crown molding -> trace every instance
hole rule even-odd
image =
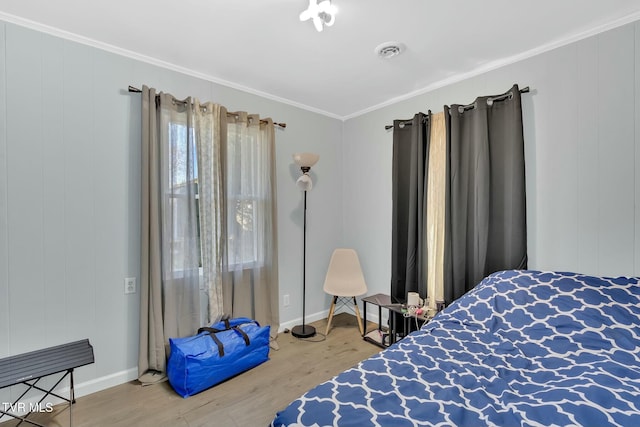
[[[339,120],[342,120],[342,116],[329,112],[294,101],[266,92],[232,82],[171,63],[164,61],[116,46],[43,24],[13,15],[0,12],[0,20],[47,34],[129,58],[194,77],[210,82],[258,96],[304,110]]]
[[[505,66],[513,64],[541,54],[596,35],[627,24],[640,20],[640,12],[634,13],[582,32],[576,33],[563,38],[509,57],[486,63],[468,72],[460,73],[399,96],[391,98],[385,101],[347,115],[336,114],[266,92],[232,82],[132,51],[43,24],[13,15],[0,12],[0,20],[89,46],[180,73],[251,94],[287,105],[335,119],[345,121],[361,116],[368,113],[465,80]]]
[[[367,108],[342,117],[341,120],[346,121],[368,113],[412,98],[468,79],[502,67],[516,63],[541,54],[602,33],[636,21],[640,20],[640,12],[634,13],[580,33],[576,33],[566,37],[509,57],[487,63],[468,72],[457,74],[448,78],[433,83],[420,89],[395,97],[383,102]]]

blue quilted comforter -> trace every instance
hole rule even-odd
[[[381,426],[385,427],[439,425],[471,426],[566,425],[602,426],[609,425],[640,426],[640,285],[636,278],[605,278],[563,273],[524,271],[505,271],[491,275],[423,327],[389,348],[311,390],[277,414],[271,426]]]

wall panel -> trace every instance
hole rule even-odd
[[[48,329],[46,339],[42,345],[51,346],[68,342],[68,330],[65,317],[59,314],[67,311],[66,276],[66,247],[65,192],[65,169],[73,165],[73,158],[65,156],[65,147],[63,131],[64,123],[62,104],[64,91],[63,72],[63,52],[64,42],[58,38],[42,35],[42,61],[43,67],[40,78],[42,82],[42,110],[43,140],[43,200],[43,246],[44,252],[43,281],[46,304],[42,309]]]
[[[535,86],[536,120],[535,163],[537,192],[535,209],[537,214],[536,230],[538,239],[538,247],[545,249],[537,253],[537,262],[549,269],[560,269],[573,270],[577,269],[577,224],[575,220],[577,209],[577,157],[578,153],[577,140],[577,122],[578,118],[575,95],[577,90],[575,77],[576,69],[576,50],[574,44],[544,54],[544,87]],[[528,117],[523,120],[532,120]]]
[[[635,181],[634,160],[635,156],[634,137],[634,85],[635,81],[634,68],[634,26],[628,25],[621,28],[609,31],[598,36],[598,79],[597,83],[598,135],[598,154],[599,166],[597,170],[599,187],[597,202],[599,213],[598,230],[599,272],[606,275],[633,274],[634,256],[634,208]]]
[[[6,133],[7,137],[8,227],[8,266],[10,290],[8,299],[11,312],[10,326],[10,353],[17,353],[38,349],[46,339],[44,310],[45,302],[44,284],[43,223],[44,218],[43,201],[43,146],[44,132],[42,118],[42,35],[10,25],[7,29],[6,54],[7,65],[6,80],[7,123]],[[21,38],[21,46],[14,42]]]
[[[634,44],[635,48],[634,52],[635,64],[635,88],[634,92],[635,108],[634,107],[635,115],[634,120],[635,126],[634,130],[635,156],[635,163],[634,171],[640,171],[640,73],[638,72],[640,69],[640,22],[634,23]],[[635,220],[634,224],[635,234],[634,259],[634,275],[640,276],[640,208],[637,207],[640,206],[640,172],[636,172],[635,175]]]
[[[589,274],[599,274],[599,244],[598,237],[599,207],[595,202],[598,198],[599,191],[599,181],[598,174],[593,172],[599,170],[598,139],[598,132],[599,128],[597,102],[593,89],[597,88],[599,55],[597,38],[592,37],[576,44],[577,58],[575,71],[577,84],[575,96],[576,100],[575,107],[578,118],[577,127],[577,136],[578,150],[576,159],[578,166],[578,195],[577,216],[578,234],[577,238],[578,258],[577,271]]]
[[[93,107],[93,146],[91,157],[93,165],[94,223],[92,227],[95,234],[93,260],[95,267],[95,327],[102,332],[93,337],[95,352],[105,354],[110,352],[109,346],[127,336],[127,328],[137,324],[137,320],[131,324],[127,324],[128,305],[137,301],[136,294],[124,294],[123,281],[124,277],[136,277],[139,284],[139,267],[129,270],[128,257],[136,258],[137,254],[131,254],[127,245],[129,236],[127,228],[123,227],[128,217],[128,198],[122,196],[127,194],[130,181],[128,163],[121,161],[129,156],[130,145],[136,145],[136,141],[129,141],[130,111],[131,97],[141,98],[136,94],[129,94],[126,89],[132,61],[103,51],[94,51],[91,74],[95,83],[91,87],[90,102]],[[133,355],[137,355],[137,343],[128,342],[125,348],[97,367],[98,375],[104,375],[116,371],[119,366],[127,366]]]
[[[94,85],[93,74],[93,49],[66,41],[63,51],[64,67],[64,95],[62,101],[64,128],[65,156],[68,161],[65,171],[65,190],[66,278],[67,306],[66,320],[69,333],[68,340],[76,340],[94,336],[96,317],[96,288],[95,255],[97,224],[95,220],[95,199],[100,196],[94,193],[96,176],[94,172],[98,160],[94,156],[96,141],[94,117],[95,106],[92,95]],[[89,369],[79,372],[79,381],[90,378],[93,372],[87,372],[96,368],[93,364]]]
[[[7,325],[4,327],[0,327],[0,357],[6,357],[9,353],[10,323],[9,300],[8,243],[8,178],[7,171],[8,161],[7,157],[6,118],[7,107],[6,96],[6,63],[5,59],[6,55],[5,49],[6,43],[6,25],[0,21],[0,325]]]

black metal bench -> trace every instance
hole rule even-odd
[[[72,406],[75,402],[73,373],[75,368],[94,363],[94,357],[93,348],[87,339],[8,357],[0,360],[0,389],[19,384],[27,385],[28,389],[11,404],[0,404],[0,421],[5,415],[20,420],[18,426],[24,422],[41,427],[47,427],[27,418],[34,413],[42,411],[42,402],[50,395],[69,403],[70,422],[72,426]],[[33,389],[46,393],[36,404],[20,402],[25,395]],[[69,398],[65,398],[53,391],[68,375],[70,379]],[[61,378],[47,390],[37,385],[42,378],[56,374],[62,374]],[[15,412],[26,412],[26,415],[19,415]]]

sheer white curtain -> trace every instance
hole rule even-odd
[[[225,219],[226,206],[224,195],[224,189],[225,177],[223,171],[227,133],[226,120],[227,113],[224,107],[212,103],[200,104],[196,101],[194,110],[196,118],[196,138],[198,142],[198,156],[199,166],[198,171],[200,226],[200,231],[202,254],[202,274],[203,286],[208,295],[208,312],[209,324],[218,321],[224,313],[222,289],[222,275],[226,234],[225,229],[226,217]]]
[[[255,319],[263,325],[270,325],[274,337],[279,326],[277,252],[275,157],[275,139],[272,119],[261,120],[258,115],[251,115],[244,112],[228,113],[225,177],[226,181],[227,225],[227,249],[223,291],[226,312],[231,313],[234,317],[245,316]]]
[[[197,187],[198,167],[192,103],[190,99],[180,101],[167,94],[159,94],[145,86],[142,91],[142,212],[141,273],[140,288],[141,292],[139,377],[142,382],[156,382],[166,370],[167,338],[185,336],[195,333],[200,324],[200,284],[199,280],[200,252],[198,225]]]

